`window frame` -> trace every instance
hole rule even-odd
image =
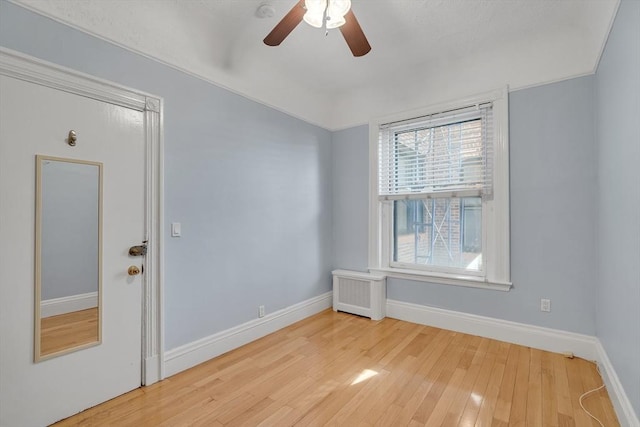
[[[509,204],[509,145],[508,122],[508,87],[470,97],[406,112],[376,118],[370,121],[369,128],[369,270],[394,277],[432,283],[507,291],[512,287],[510,279],[510,227]],[[494,139],[493,156],[493,197],[489,200],[482,200],[482,247],[483,267],[481,272],[467,272],[461,273],[448,268],[410,265],[393,261],[393,201],[380,201],[378,197],[378,150],[380,126],[386,124],[463,108],[488,102],[493,104]]]

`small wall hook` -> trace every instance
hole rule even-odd
[[[74,130],[70,130],[68,136],[68,140],[67,138],[68,145],[72,146],[76,146],[77,136],[75,131]]]

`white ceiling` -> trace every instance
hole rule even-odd
[[[278,48],[265,46],[261,41],[298,0],[13,0],[18,4],[191,73],[255,100],[331,130],[366,123],[371,118],[476,94],[508,85],[515,89],[547,83],[594,72],[620,0],[352,0],[352,7],[373,49],[364,57],[354,59],[338,30],[323,31],[301,23]],[[272,18],[260,19],[254,14],[261,3],[272,4],[276,11]]]

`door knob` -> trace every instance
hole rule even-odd
[[[133,276],[140,274],[140,270],[139,267],[133,265],[129,267],[127,271],[128,273],[128,275]]]

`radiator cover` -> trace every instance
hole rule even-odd
[[[333,276],[333,310],[355,314],[371,318],[373,320],[379,320],[385,317],[386,313],[386,277],[381,275],[344,270],[336,270],[332,272]]]

